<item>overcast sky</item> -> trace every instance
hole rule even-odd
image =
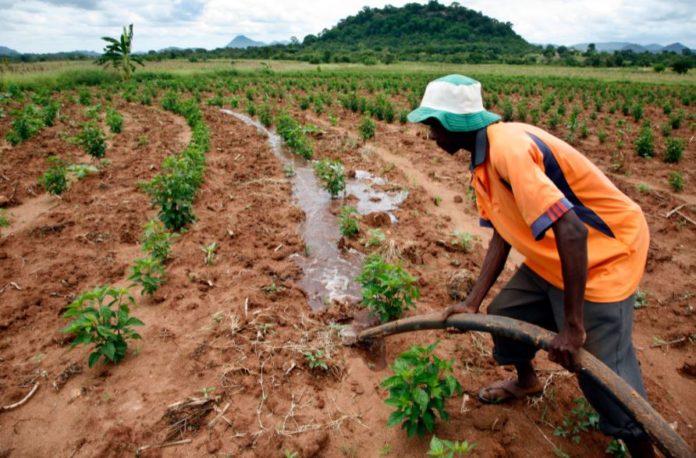
[[[145,51],[170,46],[212,48],[225,46],[236,35],[243,34],[253,39],[268,42],[319,33],[323,28],[329,28],[342,18],[356,13],[364,6],[379,7],[389,4],[400,6],[410,1],[349,0],[150,0],[145,2],[133,0],[0,0],[0,44],[22,52],[49,52],[73,50],[101,50],[103,46],[100,36],[117,36],[124,24],[134,23],[136,51]],[[677,42],[696,49],[696,0],[460,0],[460,4],[500,20],[511,22],[515,31],[528,41],[540,44],[548,43],[569,45],[584,42],[629,41],[644,45],[654,43],[665,45]]]

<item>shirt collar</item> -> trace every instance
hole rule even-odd
[[[471,155],[471,159],[470,170],[474,171],[473,170],[485,162],[487,157],[488,143],[487,132],[487,128],[483,128],[478,130],[476,134],[475,145],[474,150]]]

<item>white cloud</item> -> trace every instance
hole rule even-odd
[[[234,0],[152,0],[145,2],[134,0],[111,2],[100,0],[0,0],[0,44],[24,52],[50,52],[77,49],[101,50],[103,46],[100,36],[117,35],[125,24],[134,23],[136,50],[158,49],[169,46],[214,48],[224,46],[237,34],[244,34],[254,39],[268,42],[319,33],[323,28],[329,28],[348,15],[356,14],[363,6],[380,7],[389,4],[400,6],[410,1],[406,0],[387,1],[379,0]],[[460,4],[506,22],[511,22],[515,30],[528,41],[535,43],[573,44],[581,42],[630,41],[641,44],[658,43],[665,45],[677,41],[696,49],[696,11],[691,0],[586,0],[578,3],[559,0],[460,0]]]

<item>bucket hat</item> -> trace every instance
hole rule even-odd
[[[453,73],[430,82],[427,86],[419,108],[409,113],[407,117],[408,121],[416,123],[425,121],[430,118],[436,118],[446,130],[453,132],[464,132],[478,130],[500,120],[500,116],[484,109],[481,94],[481,83],[471,78]]]

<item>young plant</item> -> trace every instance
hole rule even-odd
[[[160,260],[153,257],[147,257],[145,258],[137,259],[134,264],[129,279],[142,287],[141,295],[152,295],[165,282],[166,278],[165,270]]]
[[[345,188],[346,179],[345,176],[345,170],[343,165],[339,160],[333,161],[328,159],[324,159],[314,164],[314,171],[316,175],[323,183],[326,190],[330,193],[331,197],[335,199]]]
[[[41,130],[44,124],[39,111],[32,105],[27,105],[23,110],[16,113],[13,121],[12,122],[12,127],[5,137],[10,144],[14,146],[32,137]]]
[[[645,158],[649,158],[653,157],[654,153],[654,140],[652,130],[649,124],[647,122],[642,128],[639,136],[636,140],[634,145],[637,155]]]
[[[67,171],[71,173],[77,180],[85,178],[91,174],[97,173],[99,169],[93,165],[81,164],[73,164],[67,167]]]
[[[367,117],[363,117],[359,126],[358,130],[361,137],[364,141],[374,138],[376,129],[376,124],[371,118]]]
[[[599,416],[584,398],[578,398],[574,400],[576,406],[571,411],[570,415],[564,417],[562,425],[555,428],[554,435],[560,437],[569,438],[576,444],[580,443],[581,438],[580,434],[591,429],[597,429],[599,426]]]
[[[414,300],[419,298],[420,292],[416,284],[417,279],[404,270],[400,264],[388,264],[378,255],[374,254],[369,256],[366,260],[361,273],[357,278],[362,287],[362,303],[378,316],[383,323],[392,320],[400,318],[405,308],[415,308]]]
[[[369,229],[367,235],[367,240],[362,241],[366,247],[381,246],[384,242],[386,240],[386,236],[382,230],[378,228]]]
[[[95,158],[102,158],[105,154],[107,146],[106,143],[106,136],[96,124],[90,122],[84,124],[82,130],[77,137],[78,142],[86,153]]]
[[[383,380],[381,384],[382,388],[389,390],[389,397],[384,403],[395,408],[387,422],[387,426],[394,426],[400,424],[406,431],[409,438],[416,434],[422,437],[428,432],[433,432],[437,417],[445,421],[449,418],[444,405],[446,399],[462,392],[462,388],[458,381],[451,375],[453,362],[441,360],[432,354],[438,343],[435,343],[427,347],[414,346],[408,351],[398,356],[391,367],[394,375]]]
[[[212,244],[202,246],[201,249],[205,255],[204,260],[205,264],[210,265],[214,264],[216,257],[216,253],[219,247],[217,242],[210,243]]]
[[[676,171],[671,171],[668,177],[668,181],[670,186],[674,192],[679,192],[683,191],[684,187],[684,180],[683,176],[680,172]]]
[[[276,118],[276,129],[278,133],[282,138],[286,145],[295,153],[306,159],[311,159],[313,155],[313,150],[310,142],[299,123],[288,113],[283,113]]]
[[[144,325],[139,319],[130,316],[129,304],[134,305],[134,300],[126,288],[116,288],[106,285],[82,294],[73,302],[69,305],[62,317],[74,319],[61,331],[75,336],[71,343],[71,349],[80,344],[88,345],[93,343],[94,347],[88,359],[89,367],[93,367],[101,357],[112,363],[118,363],[125,357],[128,345],[126,340],[133,339],[138,339],[142,337],[131,327]]]
[[[668,163],[677,163],[682,159],[684,146],[682,139],[672,138],[666,138],[666,149],[664,161]]]
[[[460,458],[469,453],[475,448],[476,444],[469,444],[466,440],[461,442],[457,441],[452,441],[440,439],[433,435],[427,455],[432,457],[453,458]]]
[[[144,225],[144,231],[142,241],[142,250],[150,254],[151,257],[163,263],[168,259],[171,251],[171,241],[177,237],[177,235],[167,231],[164,225],[161,221],[151,220]]]
[[[456,230],[453,233],[454,240],[452,241],[452,245],[465,253],[472,253],[473,245],[477,238],[476,236],[468,232],[464,232]]]
[[[56,156],[49,156],[48,161],[51,166],[39,179],[39,183],[48,192],[55,195],[60,195],[68,189],[67,170],[65,161]]]
[[[106,114],[106,123],[109,127],[112,133],[118,133],[122,132],[124,118],[120,113],[113,108],[109,107]]]
[[[0,209],[0,227],[9,227],[10,223],[9,219],[7,218],[5,209]]]
[[[345,237],[353,237],[359,233],[359,224],[357,216],[358,214],[357,210],[353,207],[348,206],[344,206],[341,210],[339,217],[340,233]]]
[[[325,355],[323,350],[318,350],[315,352],[308,351],[303,353],[304,354],[308,367],[312,370],[316,369],[320,369],[324,371],[328,371],[329,369],[328,363],[325,359]]]

